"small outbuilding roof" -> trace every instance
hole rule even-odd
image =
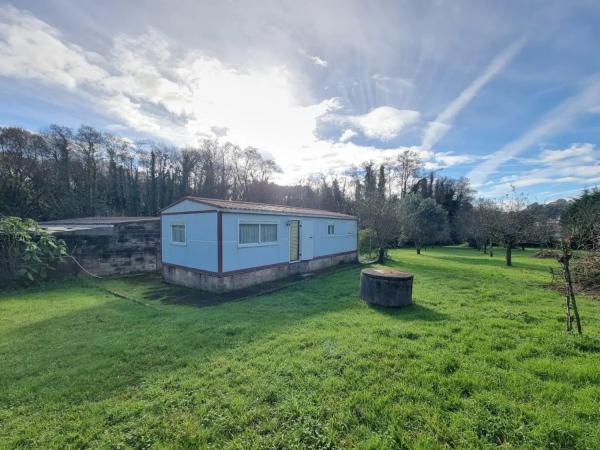
[[[240,201],[216,199],[212,198],[206,198],[191,196],[186,196],[163,210],[171,207],[185,200],[191,201],[206,205],[212,206],[219,209],[223,209],[247,212],[255,212],[304,216],[326,217],[344,219],[356,219],[355,216],[342,213],[318,209],[281,205]]]
[[[57,225],[55,226],[64,225],[110,225],[141,222],[156,221],[160,220],[159,217],[126,217],[111,216],[107,217],[89,217],[65,219],[41,222],[40,225],[44,226],[47,225]]]

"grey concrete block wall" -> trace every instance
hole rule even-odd
[[[117,275],[156,271],[160,269],[161,256],[160,251],[160,220],[153,221],[117,224],[102,229],[82,230],[73,233],[69,232],[55,234],[66,242],[69,253],[88,271],[98,276]],[[73,264],[69,264],[69,270],[77,272],[78,268]]]
[[[316,271],[341,264],[353,263],[357,261],[357,252],[351,252],[344,254],[327,256],[311,260],[288,264],[281,264],[266,268],[219,275],[200,271],[175,265],[163,264],[162,269],[163,278],[167,282],[217,293],[223,293],[238,290],[292,276],[292,275]]]

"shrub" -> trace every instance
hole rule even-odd
[[[31,219],[23,219],[16,217],[0,218],[0,282],[4,285],[19,282],[26,284],[32,284],[48,278],[49,271],[54,270],[57,264],[67,252],[65,243],[50,234]]]
[[[581,257],[575,258],[572,261],[572,268],[571,268],[575,282],[585,288],[600,288],[600,251],[593,251]]]

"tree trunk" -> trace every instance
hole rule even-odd
[[[385,248],[381,247],[378,250],[378,258],[377,262],[381,264],[383,264],[385,261]]]
[[[505,244],[506,248],[506,266],[512,266],[512,245],[511,243],[507,243]]]
[[[565,296],[566,300],[566,326],[567,332],[571,332],[572,330],[571,312],[570,309],[570,295],[568,291]]]
[[[416,244],[416,252],[419,256],[421,253],[421,246],[420,244]]]
[[[580,318],[576,302],[575,297],[569,263],[570,255],[563,251],[563,263],[565,280],[567,285],[567,300],[568,328],[572,328],[570,317],[569,304],[569,300],[574,313],[578,334],[582,335],[582,330]]]
[[[491,257],[495,256],[493,254],[493,243],[490,239],[489,247],[490,251],[489,252],[489,256]]]
[[[487,254],[487,245],[485,242],[483,245],[483,253],[486,254]]]

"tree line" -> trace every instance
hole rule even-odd
[[[273,160],[263,157],[256,148],[244,148],[228,143],[223,144],[209,140],[202,141],[198,147],[178,148],[151,141],[136,142],[83,125],[77,130],[57,125],[52,125],[38,134],[16,127],[0,127],[0,214],[34,218],[43,220],[82,216],[111,215],[155,215],[161,208],[186,195],[262,201],[268,200],[272,175],[280,170]]]
[[[229,142],[202,140],[197,147],[176,147],[153,141],[137,142],[84,125],[75,130],[64,126],[52,125],[38,133],[15,127],[0,127],[0,215],[47,220],[87,216],[123,216],[156,215],[160,209],[187,195],[309,207],[358,214],[363,229],[368,229],[370,242],[384,254],[387,247],[405,244],[414,245],[419,253],[424,246],[436,243],[459,243],[467,240],[475,247],[488,251],[493,244],[505,244],[508,264],[512,247],[525,241],[549,244],[556,231],[558,218],[568,203],[563,200],[551,205],[526,204],[525,199],[514,198],[503,202],[475,198],[466,178],[456,179],[426,172],[417,152],[405,150],[394,159],[381,164],[368,161],[337,176],[310,176],[290,186],[279,185],[272,180],[281,170],[274,160],[264,157],[258,149],[251,147],[242,148]]]
[[[242,148],[228,142],[202,140],[198,146],[180,148],[153,141],[133,141],[86,125],[73,129],[58,125],[51,125],[38,133],[15,127],[0,127],[0,215],[26,217],[38,220],[49,220],[73,217],[114,215],[123,216],[155,215],[162,208],[187,195],[318,208],[364,215],[361,206],[376,190],[386,198],[402,197],[412,192],[432,198],[448,212],[453,241],[459,238],[456,219],[458,211],[469,202],[469,190],[467,181],[433,176],[419,177],[422,166],[415,152],[404,152],[398,159],[379,166],[367,161],[360,167],[354,167],[337,176],[309,176],[290,186],[276,184],[272,178],[282,171],[273,160],[263,156],[258,149],[251,147]]]

